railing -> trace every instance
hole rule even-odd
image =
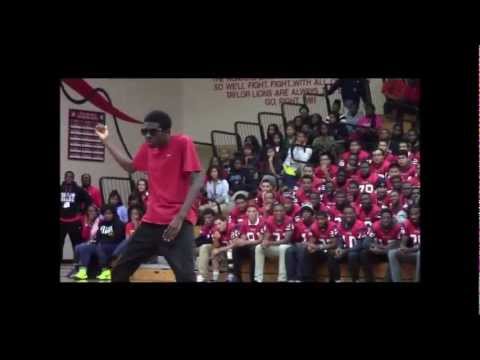
[[[309,109],[307,105],[299,103],[297,103],[285,102],[281,104],[281,112],[284,118],[286,123],[293,120],[295,117],[301,115],[301,111],[303,110],[309,113]]]
[[[235,133],[217,130],[213,130],[211,133],[211,142],[213,149],[214,156],[218,156],[218,150],[219,146],[224,147],[230,147],[236,151],[240,151],[241,147],[241,141],[239,135]]]
[[[121,197],[123,203],[126,207],[128,203],[128,198],[130,194],[131,194],[133,190],[133,186],[132,179],[128,177],[101,177],[99,180],[100,189],[103,201],[104,204],[108,203],[108,197],[112,190],[117,190]]]
[[[265,145],[265,134],[260,124],[251,122],[244,122],[238,121],[234,123],[235,132],[240,138],[240,145],[243,146],[246,136],[255,136],[264,147]]]
[[[272,124],[276,124],[279,128],[284,137],[286,136],[286,125],[287,127],[286,121],[282,113],[264,112],[259,112],[257,118],[259,125],[260,125],[265,137],[267,134],[268,126]]]

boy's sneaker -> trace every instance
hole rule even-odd
[[[86,280],[88,279],[87,268],[85,267],[80,267],[79,271],[75,274],[73,276],[74,279],[79,280]]]
[[[198,274],[197,277],[197,282],[205,282],[205,279],[202,275]]]
[[[106,281],[111,280],[111,273],[110,269],[104,269],[101,273],[101,274],[96,277],[99,280],[104,280]]]

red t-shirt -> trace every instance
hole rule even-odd
[[[373,223],[380,219],[380,213],[381,209],[376,205],[374,204],[373,203],[371,211],[367,213],[364,208],[360,205],[355,208],[357,215],[357,219],[364,222],[365,226],[370,227],[371,227]]]
[[[376,241],[380,244],[385,246],[388,245],[388,241],[393,240],[400,240],[401,232],[401,226],[398,224],[394,224],[392,228],[386,229],[385,229],[381,226],[380,221],[376,221],[373,225],[372,228],[372,232],[376,239]]]
[[[294,229],[292,218],[285,216],[284,221],[279,225],[273,217],[268,218],[266,222],[265,231],[272,235],[273,241],[277,241],[284,240],[285,236],[288,231],[293,231]]]
[[[404,235],[408,236],[409,240],[407,244],[407,246],[411,247],[416,245],[420,245],[421,239],[420,228],[419,224],[414,224],[408,219],[401,224],[402,231],[401,229],[402,236],[403,235]]]
[[[357,152],[358,158],[358,162],[364,161],[369,159],[370,155],[369,153],[363,150],[360,150],[358,154]],[[345,151],[341,156],[341,158],[345,164],[347,163],[350,156],[352,154],[351,151]]]
[[[135,224],[132,222],[130,222],[125,225],[125,236],[127,237],[131,237],[134,233],[136,229]]]
[[[91,233],[92,229],[92,225],[88,224],[89,223],[84,222],[82,226],[81,236],[83,241],[87,241],[90,240]]]
[[[303,219],[302,221],[300,221],[295,224],[292,239],[293,242],[306,242],[312,236],[312,232],[311,231],[312,227],[315,223],[315,221],[312,221],[312,223],[308,225],[304,223]]]
[[[311,231],[316,243],[319,243],[323,245],[326,245],[328,240],[329,241],[331,238],[335,238],[338,234],[337,225],[333,222],[329,221],[326,227],[322,228],[318,225],[318,222],[315,222],[313,226]]]
[[[146,213],[141,221],[156,224],[169,224],[177,214],[181,208],[184,202],[190,186],[190,173],[201,171],[201,165],[195,147],[191,138],[185,135],[179,134],[177,135],[172,135],[168,144],[163,148],[152,148],[145,142],[140,148],[133,161],[133,165],[136,171],[143,171],[148,173],[149,179],[149,194]],[[197,220],[197,215],[193,206],[191,207],[185,219],[192,224],[195,224]]]
[[[384,177],[388,174],[389,168],[391,164],[389,161],[385,160],[380,164],[376,164],[373,162],[371,163],[371,167],[372,171],[376,173],[378,175],[380,175]]]
[[[246,236],[247,240],[252,241],[258,241],[260,238],[265,232],[265,223],[263,219],[264,218],[258,217],[257,222],[252,224],[248,218],[240,225],[240,234]]]
[[[240,211],[236,206],[231,212],[229,216],[229,223],[240,224],[244,222],[247,216],[246,210],[246,208],[244,212]]]
[[[368,229],[361,220],[356,220],[352,227],[348,229],[344,228],[344,224],[342,221],[338,226],[338,232],[342,239],[342,248],[347,249],[354,247],[358,242],[361,238],[365,237],[368,233]]]
[[[328,166],[328,172],[331,178],[333,178],[335,177],[338,170],[338,166],[334,164],[330,164],[332,165]],[[317,178],[321,179],[325,179],[325,173],[321,170],[320,166],[319,166],[314,169],[314,173]]]
[[[102,204],[102,197],[100,191],[97,187],[91,185],[87,188],[84,188],[85,191],[89,194],[92,199],[93,202],[97,208],[101,208]]]

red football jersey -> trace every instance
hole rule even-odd
[[[388,194],[387,193],[383,199],[380,199],[376,193],[374,193],[375,197],[375,200],[373,200],[374,199],[373,195],[372,197],[372,203],[377,205],[380,209],[384,209],[389,207],[390,201]]]
[[[271,234],[274,242],[275,241],[285,240],[285,234],[290,231],[294,231],[294,227],[292,218],[285,216],[285,217],[282,223],[278,224],[273,217],[269,217],[266,222],[265,231]]]
[[[355,179],[359,184],[359,189],[362,194],[364,192],[372,194],[374,191],[375,186],[376,182],[380,179],[379,175],[377,173],[373,172],[367,178],[363,178],[363,177],[359,175]]]
[[[246,210],[242,212],[236,206],[231,212],[229,216],[229,223],[240,224],[244,222],[247,216]]]
[[[356,220],[352,227],[347,229],[342,221],[338,226],[338,232],[342,239],[342,248],[347,249],[354,247],[362,238],[369,234],[368,230],[362,221]]]
[[[230,241],[234,239],[239,237],[239,233],[238,226],[232,223],[229,223],[226,230],[222,233],[221,232],[221,237],[219,241],[221,245],[221,246],[225,246],[229,244]],[[214,231],[218,230],[216,226]]]
[[[331,178],[333,178],[335,177],[338,170],[338,166],[334,164],[330,164],[332,165],[328,166],[327,170]],[[316,177],[321,179],[325,179],[326,174],[321,170],[320,166],[319,166],[314,169],[314,173]]]
[[[394,224],[390,229],[385,229],[381,226],[380,221],[376,221],[372,227],[372,232],[375,237],[376,241],[380,244],[385,246],[388,245],[388,241],[393,240],[401,240],[401,228],[400,224]]]
[[[301,206],[296,203],[294,203],[291,211],[290,212],[286,212],[286,215],[294,219],[295,219],[296,222],[299,217],[300,219],[300,216]]]
[[[414,224],[408,219],[401,224],[401,234],[404,235],[408,236],[409,240],[406,245],[410,247],[420,245],[421,233],[419,224]]]
[[[315,243],[319,244],[326,245],[329,239],[337,237],[338,233],[337,225],[333,222],[329,221],[326,225],[325,227],[321,228],[318,224],[318,222],[315,222],[311,230],[312,234],[315,239]]]
[[[376,174],[384,177],[388,174],[389,168],[391,164],[389,161],[385,160],[383,162],[379,164],[375,164],[373,161],[371,164],[371,170],[376,173]]]
[[[414,177],[415,176],[417,171],[416,166],[412,165],[411,165],[406,168],[402,170],[400,167],[400,171],[402,178],[406,180],[407,179],[410,177]]]
[[[202,236],[204,236],[208,238],[211,238],[211,236],[215,228],[215,226],[212,222],[212,224],[205,224],[201,227],[200,234]]]
[[[328,213],[330,220],[330,221],[334,221],[336,223],[340,223],[342,220],[343,210],[340,210],[336,208],[336,206],[333,207],[328,209]]]
[[[307,225],[308,224],[305,224],[303,220],[298,222],[294,225],[294,232],[292,237],[292,241],[295,242],[306,242],[312,235],[312,227],[315,223],[316,222],[312,219],[313,220],[311,224]]]
[[[252,224],[248,218],[240,225],[240,229],[239,231],[241,235],[245,235],[248,241],[256,241],[260,239],[260,236],[264,236],[263,235],[265,231],[265,223],[262,217],[258,217],[257,222]]]
[[[312,187],[314,189],[318,188],[321,185],[326,181],[324,178],[318,178],[317,176],[313,176]],[[298,190],[299,189],[302,187],[302,179],[300,178],[297,182],[296,186]]]
[[[371,211],[367,213],[364,208],[360,205],[355,208],[357,215],[357,219],[364,222],[365,226],[370,227],[371,227],[373,223],[380,219],[380,213],[381,209],[376,205],[374,204],[373,203]]]
[[[395,163],[396,163],[396,157],[390,152],[385,156],[385,160],[389,162],[390,164]]]

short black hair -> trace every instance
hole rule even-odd
[[[382,187],[387,187],[386,181],[384,179],[381,179],[377,180],[377,181],[375,185],[375,188]]]
[[[246,201],[247,199],[247,197],[243,194],[239,194],[235,197],[235,201],[241,199]]]
[[[64,174],[64,176],[67,176],[67,174],[71,174],[73,178],[75,176],[74,173],[75,172],[68,170],[70,171],[66,171]]]
[[[101,212],[102,213],[100,214],[105,215],[105,212],[109,210],[113,213],[114,217],[114,218],[118,217],[117,211],[115,206],[114,206],[110,204],[106,204],[102,207]]]
[[[408,158],[408,151],[402,150],[398,152],[398,156],[404,156]]]
[[[133,210],[137,210],[140,214],[140,218],[142,218],[144,214],[145,210],[141,205],[133,205],[135,206],[130,206],[128,209],[128,218],[130,222],[131,220],[131,214]]]
[[[319,217],[327,217],[328,219],[328,215],[327,212],[326,212],[322,210],[321,210],[317,212],[316,216]]]
[[[385,213],[389,213],[393,218],[393,213],[390,209],[386,208],[382,209],[380,212],[380,216],[381,216]]]
[[[377,148],[373,150],[372,153],[376,151],[380,151],[383,156],[385,155],[385,151],[379,148]]]
[[[354,184],[355,185],[358,187],[359,187],[359,182],[356,180],[350,180],[349,185],[350,188],[350,185]]]
[[[360,162],[360,165],[367,164],[369,167],[370,165],[370,163],[366,160],[364,160]]]
[[[313,181],[313,177],[310,175],[304,175],[302,176],[302,180],[305,179],[311,179],[309,180]]]
[[[112,190],[109,195],[108,198],[108,202],[110,202],[111,198],[115,196],[117,196],[119,200],[119,202],[117,206],[119,206],[123,205],[123,203],[120,193],[119,194],[118,190]]]
[[[201,215],[203,219],[206,215],[210,215],[214,216],[216,215],[214,210],[210,208],[208,208],[204,210]]]
[[[153,122],[157,123],[162,130],[167,130],[171,129],[172,122],[170,116],[166,113],[162,111],[156,110],[155,110],[146,115],[144,122]]]

